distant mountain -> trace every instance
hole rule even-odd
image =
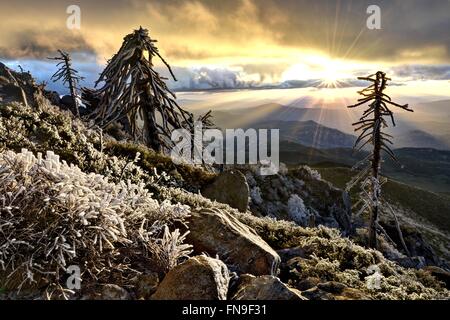
[[[431,148],[445,150],[450,148],[444,137],[437,137],[430,134],[424,131],[420,130],[412,130],[394,137],[394,142],[395,146],[400,147],[428,148]]]
[[[314,107],[304,107],[305,101],[295,101],[289,106],[273,103],[268,103],[246,108],[221,111],[213,111],[214,122],[221,128],[265,128],[280,128],[280,139],[295,142],[308,146],[320,148],[352,147],[355,140],[354,129],[351,125],[357,119],[357,115],[349,111],[345,112],[337,107],[325,108],[310,101],[305,103]],[[448,101],[439,101],[434,103],[417,105],[417,111],[411,115],[400,114],[396,126],[385,129],[394,136],[394,148],[410,147],[417,148],[433,148],[443,150],[450,150],[450,125],[446,121],[446,106]],[[425,121],[417,121],[424,112],[440,115],[432,121],[428,121],[429,117],[425,117]],[[439,116],[442,121],[436,122]]]
[[[254,124],[251,126],[256,129],[262,128],[271,129],[280,129],[280,140],[298,143],[306,146],[323,149],[344,147],[351,148],[356,140],[356,137],[342,132],[319,124],[313,121],[277,121],[267,121]]]
[[[450,151],[427,148],[402,148],[394,150],[399,164],[386,157],[382,165],[382,172],[388,176],[402,182],[431,191],[443,193],[450,192]],[[319,149],[305,146],[294,142],[282,141],[280,144],[280,161],[289,165],[306,164],[310,165],[341,166],[351,167],[368,155],[367,151],[362,151],[355,153],[349,148]]]
[[[325,111],[312,109],[303,109],[275,104],[272,103],[241,110],[217,111],[212,111],[213,121],[218,127],[224,129],[238,128],[273,129],[280,129],[280,140],[296,142],[305,146],[309,146],[317,148],[351,148],[356,140],[356,136],[345,133],[337,129],[320,124],[311,118],[316,119],[320,118],[319,113]],[[335,117],[338,114],[336,110],[329,110]],[[330,113],[330,118],[334,117]]]
[[[429,114],[430,117],[439,117],[441,121],[444,120],[450,121],[450,100],[438,100],[440,101],[436,101],[430,102],[417,104],[414,108],[415,112]]]
[[[306,107],[288,106],[275,103],[265,103],[257,106],[239,109],[234,109],[218,111],[213,111],[212,114],[217,125],[222,128],[231,128],[250,127],[254,124],[269,121],[313,121],[321,125],[349,133],[354,131],[351,124],[357,117],[350,112],[344,112],[338,109],[325,108],[319,104],[312,107]]]

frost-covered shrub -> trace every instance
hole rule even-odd
[[[250,193],[250,197],[252,201],[256,204],[262,204],[263,202],[263,200],[261,196],[261,192],[259,187],[253,187],[255,188],[251,188]]]
[[[164,228],[163,236],[155,241],[153,249],[153,253],[154,257],[156,257],[158,265],[160,266],[163,271],[167,272],[178,264],[179,261],[184,258],[188,258],[191,251],[192,246],[188,244],[183,244],[184,241],[188,232],[181,234],[178,229],[172,232],[168,229],[167,224]]]
[[[0,104],[0,150],[11,150],[18,152],[24,148],[36,154],[40,152],[44,154],[47,150],[51,150],[60,156],[60,159],[77,166],[84,172],[91,172],[103,175],[117,183],[122,180],[130,180],[134,183],[144,182],[151,183],[155,180],[160,184],[165,184],[173,186],[176,182],[173,178],[161,180],[154,175],[156,167],[159,176],[169,169],[173,170],[169,166],[170,158],[158,154],[145,147],[125,142],[118,142],[98,129],[90,129],[80,120],[73,117],[70,112],[61,111],[56,107],[49,105],[44,105],[38,110],[16,103],[6,104]],[[137,153],[141,154],[140,158],[136,159]]]
[[[307,225],[310,214],[309,210],[306,207],[302,199],[296,194],[292,194],[289,199],[288,202],[288,215],[292,220],[301,225]]]
[[[308,166],[302,166],[302,169],[306,171],[312,179],[319,180],[321,180],[322,179],[320,174],[317,170],[313,169]]]
[[[126,283],[132,273],[138,273],[136,261],[146,261],[149,266],[153,260],[167,270],[174,266],[178,260],[189,254],[189,247],[182,244],[184,237],[176,230],[171,232],[169,228],[174,221],[182,221],[189,216],[190,208],[179,204],[173,205],[168,200],[161,203],[155,200],[143,184],[135,184],[129,182],[111,183],[103,175],[83,173],[78,167],[59,161],[59,157],[51,152],[45,157],[23,150],[20,154],[9,151],[0,154],[0,270],[7,275],[7,282],[0,285],[15,289],[19,288],[25,284],[40,284],[44,283],[58,286],[62,276],[69,265],[77,265],[81,267],[84,280],[105,281],[114,275]]]

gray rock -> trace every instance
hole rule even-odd
[[[255,277],[251,275],[243,275],[241,278],[241,282],[237,288],[237,292],[233,295],[232,300],[304,300],[308,300],[302,296],[301,292],[296,289],[288,287],[287,285],[281,282],[279,278],[272,276],[265,276]]]
[[[225,300],[228,292],[229,278],[229,273],[227,267],[222,261],[205,256],[197,256],[191,258],[169,271],[158,287],[155,293],[151,298],[153,300]]]
[[[418,256],[414,257],[408,257],[400,258],[393,261],[397,262],[400,265],[405,268],[411,268],[420,269],[426,266],[426,262],[424,257]]]
[[[212,184],[205,187],[202,191],[202,195],[212,200],[227,204],[234,208],[238,209],[239,211],[244,212],[247,210],[249,198],[249,188],[245,176],[240,171],[234,170],[230,170],[219,174]]]
[[[276,252],[250,228],[239,221],[232,215],[224,210],[212,209],[204,209],[199,211],[193,211],[188,221],[190,233],[187,236],[187,242],[194,246],[194,251],[198,253],[205,252],[212,256],[218,255],[232,270],[241,273],[250,273],[256,275],[277,275],[280,259]]]

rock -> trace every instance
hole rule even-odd
[[[232,300],[306,300],[297,289],[290,288],[285,284],[281,282],[279,278],[270,275],[256,277],[251,275],[243,275],[240,285],[238,287],[237,292],[233,295]]]
[[[227,267],[222,261],[205,256],[197,256],[191,258],[169,271],[151,298],[153,300],[225,300],[227,296],[229,281],[229,275]]]
[[[301,265],[303,261],[308,259],[306,259],[302,257],[297,256],[293,258],[292,258],[287,261],[283,261],[280,265],[280,277],[283,281],[288,282],[288,280],[294,281],[294,283],[304,280],[301,271]]]
[[[287,261],[295,257],[305,257],[305,250],[301,247],[292,247],[294,248],[290,248],[278,250],[277,251],[282,261]]]
[[[341,283],[333,281],[328,281],[330,282],[320,283],[317,286],[317,287],[322,290],[326,291],[330,293],[341,293],[347,286]]]
[[[402,224],[401,229],[405,243],[409,251],[409,254],[413,257],[415,261],[404,261],[405,264],[410,264],[412,268],[421,268],[426,265],[433,265],[440,266],[441,262],[440,259],[433,248],[416,228],[406,224]],[[395,222],[390,219],[386,219],[385,221],[381,220],[380,223],[394,242],[396,243],[398,248],[402,251],[402,244],[399,237]],[[420,262],[419,259],[414,257],[420,257]],[[407,252],[401,252],[405,254]]]
[[[445,283],[447,289],[450,289],[450,272],[438,267],[434,266],[427,266],[423,268],[424,271],[430,274],[436,278],[436,279]]]
[[[293,221],[297,224],[306,227],[313,227],[321,225],[333,228],[337,228],[345,235],[352,234],[353,228],[351,221],[351,203],[349,195],[344,191],[336,188],[328,182],[321,179],[319,174],[305,165],[298,168],[290,170],[286,173],[282,172],[268,176],[260,176],[256,174],[250,169],[242,169],[252,186],[251,201],[249,205],[252,212],[256,212],[260,215],[273,217],[280,219]]]
[[[212,184],[205,187],[202,191],[202,195],[212,200],[227,204],[236,209],[242,212],[246,212],[249,200],[249,188],[245,176],[240,171],[234,170],[230,170],[219,174]]]
[[[318,289],[332,294],[336,300],[368,300],[371,298],[361,291],[357,289],[347,287],[346,285],[335,281],[328,281],[330,282],[320,283],[317,286]]]
[[[303,291],[308,290],[315,287],[316,286],[321,282],[321,279],[316,277],[309,277],[305,279],[298,281],[295,286],[298,290]]]
[[[187,236],[187,242],[194,246],[194,251],[198,253],[205,252],[212,256],[218,255],[230,268],[233,271],[240,273],[248,273],[256,275],[276,275],[278,272],[278,267],[280,262],[280,258],[276,252],[250,228],[239,221],[232,215],[224,210],[214,209],[205,209],[198,211],[193,211],[188,221],[190,233]]]
[[[113,284],[105,284],[107,285],[102,285],[95,288],[81,298],[81,300],[130,300],[131,298],[130,294],[123,288],[117,285]]]
[[[125,289],[118,286],[119,285],[111,284],[106,284],[108,285],[104,285],[102,289],[101,294],[102,299],[107,300],[128,300],[130,299],[130,295]]]
[[[60,103],[65,106],[69,109],[73,108],[74,106],[74,102],[71,96],[69,95],[65,95],[61,98]]]
[[[138,299],[150,299],[150,298],[156,291],[158,287],[159,283],[159,278],[157,273],[151,273],[149,274],[143,274],[137,277],[136,280],[136,295]]]
[[[45,93],[46,98],[50,101],[51,104],[55,105],[59,105],[61,101],[59,94],[55,91],[52,91]]]
[[[416,257],[405,257],[392,260],[398,263],[401,266],[405,268],[411,268],[420,269],[426,266],[426,262],[424,257],[418,256],[414,256]]]
[[[319,287],[315,287],[301,292],[302,296],[303,296],[310,300],[335,300],[335,299],[334,295],[318,288]]]

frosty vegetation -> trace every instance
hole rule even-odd
[[[310,214],[303,201],[297,194],[292,194],[288,201],[288,213],[292,220],[299,223],[299,224],[304,225],[308,222],[306,222]]]
[[[30,151],[24,150],[20,153],[9,151],[2,153],[0,157],[0,231],[5,240],[0,248],[0,267],[8,273],[6,285],[14,283],[19,289],[26,283],[30,284],[44,281],[59,287],[62,292],[67,291],[58,284],[59,277],[69,264],[84,265],[90,274],[85,275],[97,280],[106,278],[115,272],[126,281],[131,275],[140,272],[131,266],[133,260],[154,259],[166,272],[190,252],[190,246],[182,244],[184,237],[178,230],[170,231],[170,227],[174,221],[183,221],[189,214],[189,207],[178,204],[172,205],[168,200],[160,203],[152,197],[143,184],[134,184],[130,182],[110,183],[103,175],[83,173],[78,167],[60,161],[58,156],[49,151],[45,157],[40,154],[35,157]],[[123,250],[127,252],[128,263],[124,262]]]
[[[283,282],[297,289],[301,281],[315,277],[321,282],[335,281],[369,298],[378,299],[431,299],[448,298],[450,294],[443,283],[422,270],[406,269],[389,260],[379,251],[365,248],[342,236],[338,230],[324,227],[304,228],[293,222],[256,216],[250,211],[241,213],[225,204],[212,201],[199,194],[202,185],[208,184],[216,176],[201,169],[185,165],[175,165],[169,158],[142,145],[128,141],[118,141],[103,131],[90,129],[79,119],[47,103],[34,108],[21,103],[0,104],[0,289],[23,292],[33,287],[47,299],[78,297],[65,288],[65,270],[70,265],[82,266],[83,291],[100,284],[115,284],[133,293],[136,288],[136,276],[157,272],[162,280],[167,272],[191,254],[192,247],[188,244],[186,234],[177,229],[184,225],[194,210],[213,208],[230,214],[249,227],[275,250],[298,247],[305,253],[290,265],[282,264],[279,276]],[[314,186],[321,188],[326,185],[318,173],[305,165],[295,170],[302,173],[302,180],[295,184],[294,176],[281,176],[282,186]],[[324,202],[325,198],[312,199],[312,188],[309,193],[303,193],[286,201],[295,216],[302,216],[309,209],[311,200]],[[368,275],[368,268],[375,264],[381,269],[381,288],[373,290],[366,286],[365,280]],[[264,203],[265,179],[253,175],[252,197]]]

